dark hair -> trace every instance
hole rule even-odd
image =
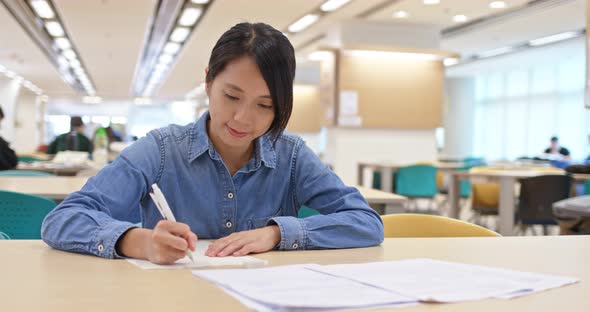
[[[557,136],[553,136],[552,138],[551,136],[551,142],[557,142],[558,141],[558,137]]]
[[[0,109],[0,119],[3,119],[5,116],[3,111],[1,107]]]
[[[211,83],[217,75],[223,71],[228,63],[243,56],[251,56],[255,61],[269,89],[273,104],[275,116],[269,131],[275,142],[285,129],[292,111],[293,101],[293,83],[296,65],[293,47],[284,34],[271,26],[263,23],[239,23],[227,31],[219,38],[212,51],[208,65],[209,69],[206,76],[206,82]]]
[[[81,117],[77,116],[72,116],[70,122],[70,127],[72,131],[75,128],[83,126],[84,124]]]

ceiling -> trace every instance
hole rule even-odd
[[[62,0],[52,0],[69,35],[89,73],[99,95],[108,98],[130,98],[131,86],[142,51],[147,29],[157,0],[86,0],[82,1]],[[167,78],[156,93],[157,97],[180,98],[204,80],[204,71],[211,49],[221,34],[233,25],[242,21],[262,21],[284,31],[293,22],[305,14],[317,9],[325,1],[321,0],[214,0],[186,43]],[[428,24],[443,29],[458,25],[451,20],[454,14],[465,14],[470,20],[489,17],[502,11],[498,9],[489,9],[489,0],[442,0],[440,4],[429,6],[423,5],[421,0],[354,0],[337,11],[327,14],[318,22],[302,32],[289,37],[296,48],[324,33],[336,23],[358,18],[374,22],[396,24]],[[585,0],[554,1],[559,4],[542,10],[536,10],[481,27],[476,27],[458,35],[443,37],[440,47],[460,53],[472,53],[563,31],[583,28],[585,24]],[[4,7],[0,5],[0,64],[38,85],[49,95],[60,97],[80,97],[60,77],[48,59],[38,48]],[[507,0],[508,10],[526,5],[528,0]],[[403,10],[409,12],[409,18],[401,19],[392,17],[393,12]]]

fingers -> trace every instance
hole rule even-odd
[[[251,253],[255,253],[259,252],[257,247],[254,243],[250,243],[245,245],[240,249],[236,251],[231,255],[236,256],[243,256],[247,255]]]
[[[165,220],[161,220],[156,226],[154,230],[154,237],[157,241],[183,251],[189,248],[194,251],[196,245],[197,237],[190,229],[190,228],[187,224]]]
[[[149,260],[154,263],[159,264],[172,264],[178,260],[185,257],[185,252],[177,249],[162,245],[155,248],[154,252]]]
[[[219,256],[219,253],[229,245],[233,243],[237,240],[239,239],[239,233],[233,233],[233,234],[217,240],[215,241],[210,245],[205,253],[206,256],[215,257],[215,256]]]

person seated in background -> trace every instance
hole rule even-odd
[[[84,124],[81,117],[75,116],[71,117],[70,124],[70,132],[59,135],[49,146],[47,149],[47,154],[56,154],[57,152],[69,150],[70,151],[79,151],[92,152],[92,145],[87,137],[83,134],[84,128]]]
[[[0,170],[5,170],[14,169],[17,165],[18,159],[14,151],[9,147],[9,143],[0,136]],[[4,114],[2,108],[0,108],[0,123],[4,118]]]
[[[560,156],[560,160],[564,160],[568,161],[571,160],[570,153],[570,152],[567,148],[560,146],[559,142],[557,137],[552,137],[550,141],[550,146],[546,149],[545,149],[544,153],[547,154],[555,156]]]

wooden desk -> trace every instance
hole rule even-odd
[[[367,201],[372,208],[376,210],[380,214],[384,214],[388,210],[394,210],[403,204],[407,199],[406,197],[399,195],[374,189],[360,186],[355,186]]]
[[[87,177],[68,177],[58,176],[54,177],[50,176],[46,177],[28,176],[0,176],[0,190],[4,190],[31,194],[45,197],[60,201],[65,199],[70,194],[81,189],[89,178]]]
[[[58,312],[83,311],[156,311],[248,311],[240,303],[207,281],[192,276],[189,270],[140,270],[124,260],[108,260],[95,257],[53,250],[40,241],[0,241],[1,266],[0,305],[3,311],[35,311]],[[269,265],[281,265],[311,263],[326,264],[386,261],[423,257],[541,273],[565,275],[580,278],[579,283],[511,300],[492,299],[451,304],[425,304],[390,311],[531,311],[540,312],[569,311],[590,311],[590,301],[587,297],[590,292],[590,268],[587,263],[590,258],[590,236],[550,236],[546,237],[454,238],[418,238],[388,239],[379,247],[339,250],[271,252],[256,256],[269,261]]]
[[[359,162],[357,169],[357,185],[363,185],[365,168],[370,168],[375,171],[379,171],[381,174],[381,190],[388,192],[392,192],[392,180],[391,178],[392,174],[402,167],[411,165],[415,165],[417,163],[408,163],[404,164],[396,163],[363,162],[362,162]],[[465,166],[465,164],[461,162],[434,162],[430,164],[434,166],[438,169],[446,172],[449,171],[453,171],[457,169]]]
[[[89,178],[87,177],[37,177],[19,176],[15,177],[9,176],[0,176],[0,190],[4,190],[25,193],[47,197],[59,201],[64,200],[68,195],[81,189]],[[402,203],[407,199],[403,196],[363,187],[356,187],[366,199],[369,204],[377,210],[391,208]]]
[[[449,184],[449,203],[450,207],[448,216],[452,218],[459,218],[460,207],[459,202],[460,180],[472,177],[483,177],[498,181],[500,189],[498,232],[505,236],[514,235],[514,217],[515,211],[514,186],[518,179],[542,175],[555,174],[562,175],[562,172],[547,172],[531,170],[505,169],[507,170],[480,172],[456,171],[451,173],[451,180]]]
[[[31,163],[19,163],[16,170],[30,170],[46,172],[54,174],[58,176],[75,176],[79,172],[86,169],[89,169],[90,167],[86,165],[72,165],[56,164],[49,162],[35,162]]]

